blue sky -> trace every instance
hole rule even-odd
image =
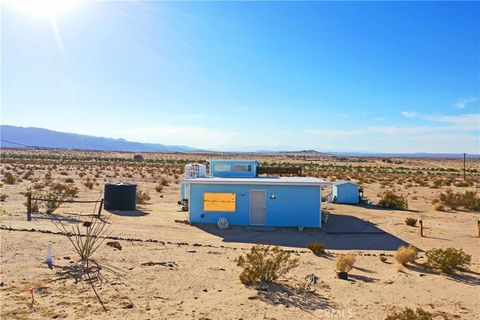
[[[9,0],[2,2],[1,25],[1,84],[1,124],[43,127],[55,130],[165,144],[179,144],[218,150],[284,150],[311,149],[330,151],[480,153],[480,2],[342,2],[246,2],[82,2],[76,1],[64,10],[48,14],[33,13]]]

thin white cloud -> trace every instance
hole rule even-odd
[[[336,138],[354,136],[362,135],[364,133],[360,130],[349,130],[329,129],[313,129],[309,130],[305,130],[304,133],[308,135],[317,136],[323,136],[332,138]]]
[[[247,107],[239,107],[235,109],[237,110],[235,111],[242,112],[247,112],[251,109]]]
[[[414,118],[418,116],[418,113],[413,111],[404,111],[400,113],[405,117],[410,118]]]
[[[469,98],[464,98],[457,101],[454,105],[455,108],[459,109],[463,109],[469,104],[478,101],[479,99],[475,97],[471,97]]]

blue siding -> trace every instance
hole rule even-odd
[[[235,177],[239,178],[256,177],[256,172],[257,160],[210,160],[210,177],[219,177],[230,178]],[[250,165],[253,171],[247,172],[237,172],[233,171],[233,165]],[[231,167],[231,170],[227,171],[219,171],[215,170],[215,165],[227,165]]]
[[[190,221],[194,223],[217,223],[219,217],[226,217],[228,221],[231,225],[249,225],[250,215],[250,190],[263,190],[266,194],[266,226],[294,227],[298,226],[311,227],[320,227],[320,186],[284,186],[264,185],[198,184],[193,182],[190,186],[190,196],[189,209]],[[203,196],[204,192],[236,192],[236,212],[203,212]],[[275,194],[275,199],[270,199],[271,193]]]
[[[335,198],[336,198],[336,203],[353,204],[358,204],[359,202],[359,186],[354,184],[346,183],[345,184],[335,185],[333,186],[332,193]]]

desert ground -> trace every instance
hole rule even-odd
[[[394,310],[421,307],[439,319],[480,319],[480,243],[478,224],[480,213],[462,208],[436,210],[431,202],[448,189],[455,192],[476,191],[480,186],[480,160],[467,160],[466,182],[463,178],[463,159],[400,159],[395,163],[385,163],[379,158],[342,158],[316,154],[290,154],[258,155],[145,153],[143,161],[133,161],[133,153],[3,149],[1,167],[1,204],[0,227],[1,247],[0,314],[2,319],[373,319],[384,319]],[[329,180],[350,179],[360,184],[370,205],[345,205],[322,202],[322,209],[328,218],[321,230],[280,228],[269,231],[251,230],[239,227],[223,230],[211,225],[189,225],[187,214],[178,204],[184,164],[208,160],[209,158],[255,158],[269,166],[292,165],[301,166],[303,174]],[[43,189],[56,182],[72,185],[79,189],[77,200],[96,200],[102,198],[104,183],[116,181],[133,182],[151,197],[134,212],[102,212],[102,217],[109,220],[109,237],[93,256],[102,266],[102,281],[75,280],[70,271],[79,259],[67,237],[57,227],[60,222],[67,228],[90,221],[99,208],[91,203],[63,204],[53,214],[35,213],[31,222],[26,219],[25,192]],[[234,261],[256,244],[277,245],[299,259],[299,265],[276,283],[247,286],[239,281],[240,268]],[[472,256],[470,270],[449,276],[424,267],[425,252],[431,248],[460,248]],[[357,260],[348,280],[338,279],[335,270],[335,256],[355,252]],[[408,198],[408,210],[385,209],[376,205],[386,189]],[[414,245],[419,251],[417,262],[402,267],[394,261],[393,254],[401,245]],[[318,257],[305,247],[312,242],[324,243],[328,254]],[[421,219],[424,224],[424,237],[420,236],[419,228],[405,225],[406,216]],[[48,244],[52,244],[54,261],[51,269],[44,263]],[[306,289],[306,278],[313,273],[318,281]],[[117,241],[122,249],[106,245],[106,241]]]

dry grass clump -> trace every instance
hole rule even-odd
[[[404,266],[408,263],[411,263],[415,261],[417,257],[417,249],[410,245],[408,246],[403,246],[398,249],[395,253],[394,255],[394,259],[400,264]]]
[[[354,254],[347,254],[345,255],[340,255],[336,257],[335,262],[335,268],[336,272],[345,272],[347,273],[352,270],[354,265],[356,261],[356,255]]]
[[[434,319],[432,314],[426,311],[421,308],[417,308],[415,311],[409,308],[405,308],[404,310],[398,312],[396,311],[385,318],[385,320],[432,320]]]
[[[136,195],[137,203],[140,204],[144,204],[149,200],[151,199],[148,192],[143,190],[138,189]]]
[[[307,248],[311,250],[315,255],[319,255],[324,254],[326,253],[325,248],[325,246],[321,243],[317,242],[313,242],[308,244]]]
[[[466,254],[462,249],[451,248],[441,249],[434,248],[426,252],[427,261],[426,266],[430,268],[439,270],[444,273],[449,274],[453,274],[459,271],[463,271],[467,270],[471,262],[471,255]]]
[[[381,207],[391,209],[407,209],[408,207],[408,203],[407,198],[400,195],[395,194],[394,192],[389,190],[384,193],[383,194],[378,204]]]
[[[407,217],[405,220],[406,225],[414,227],[416,226],[418,220],[415,218],[411,217]]]
[[[298,266],[298,258],[292,258],[290,253],[282,250],[277,246],[274,247],[265,245],[257,245],[252,247],[250,251],[244,256],[242,255],[236,259],[237,265],[243,269],[240,275],[240,281],[246,285],[265,282],[268,283],[275,281],[289,272],[289,271]]]

